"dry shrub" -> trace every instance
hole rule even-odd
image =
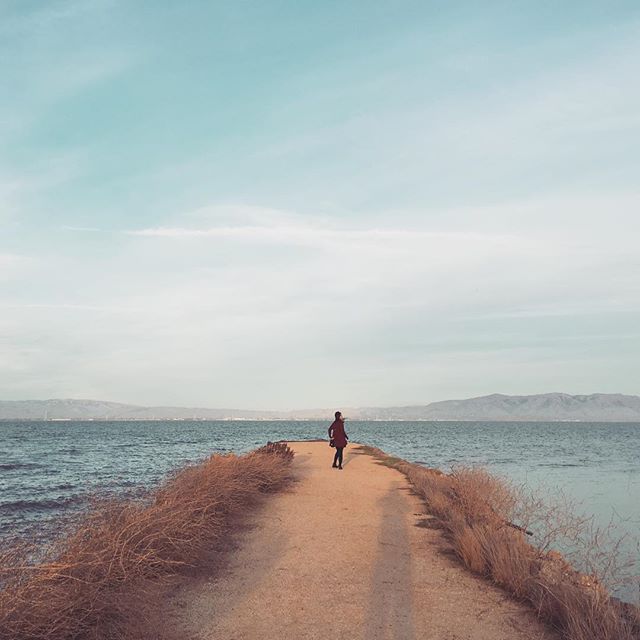
[[[275,490],[286,482],[293,453],[285,444],[271,444],[244,456],[214,455],[203,462],[180,470],[144,499],[99,502],[70,535],[55,542],[36,563],[30,561],[33,551],[27,545],[4,551],[0,556],[0,638],[10,640],[54,640],[160,638],[163,630],[155,624],[158,596],[166,585],[182,572],[205,561],[212,548],[229,531],[232,515],[240,513],[262,494]]]
[[[462,518],[458,518],[455,525],[451,528],[451,536],[455,550],[465,565],[473,572],[483,575],[487,574],[487,566],[484,555],[482,543],[484,535],[483,527],[479,526],[474,528],[467,526]]]
[[[575,581],[550,582],[543,578],[534,583],[529,597],[541,616],[563,631],[566,638],[580,640],[634,640],[640,637],[640,630],[624,614],[624,609],[612,600],[604,590],[585,588]]]
[[[448,477],[424,473],[425,474],[412,473],[410,476],[415,487],[425,500],[431,512],[435,515],[442,518],[446,516],[450,511],[451,505],[451,499],[450,495],[451,483]]]
[[[602,585],[604,581],[612,583],[615,575],[623,566],[617,559],[619,544],[599,530],[590,530],[590,520],[575,516],[569,504],[562,500],[549,504],[483,469],[460,467],[448,474],[403,462],[392,465],[406,474],[417,492],[423,497],[430,512],[438,518],[456,553],[470,570],[488,577],[518,598],[531,604],[543,620],[551,624],[568,640],[640,640],[640,613],[637,607],[616,602]],[[550,548],[558,545],[573,548],[572,562],[588,570],[588,574],[580,573],[564,557]],[[531,545],[525,534],[534,529],[536,534]]]
[[[514,510],[516,499],[508,484],[503,479],[492,475],[482,468],[464,467],[457,467],[451,474],[453,479],[450,494],[452,500],[464,515],[469,525],[490,525],[499,522],[509,521]]]
[[[522,533],[503,526],[499,528],[487,527],[483,528],[480,533],[484,558],[490,570],[490,576],[496,583],[505,588],[518,598],[525,599],[531,588],[531,581],[538,571],[537,555],[534,548],[523,539]]]

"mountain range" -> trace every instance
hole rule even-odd
[[[562,393],[549,393],[536,395],[516,396],[497,394],[467,399],[443,401],[422,405],[391,407],[354,407],[341,409],[348,418],[358,420],[498,421],[551,421],[640,422],[640,395],[607,394],[573,395]],[[45,420],[288,420],[332,419],[334,409],[321,409],[272,411],[175,407],[167,406],[142,406],[103,401],[70,399],[52,399],[50,400],[0,401],[0,420],[40,421]]]

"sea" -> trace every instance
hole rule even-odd
[[[245,453],[270,441],[326,438],[329,421],[147,421],[125,422],[87,421],[7,422],[0,422],[0,545],[26,538],[46,543],[60,533],[60,528],[86,509],[94,497],[136,495],[160,482],[172,471],[216,453]],[[346,421],[350,441],[372,445],[406,460],[447,471],[458,465],[480,465],[554,501],[567,498],[577,512],[591,519],[594,527],[612,527],[624,537],[623,551],[640,571],[638,533],[640,529],[640,423],[525,422],[472,422]],[[613,586],[615,593],[626,600],[638,600],[638,582]],[[332,453],[327,446],[328,464]]]

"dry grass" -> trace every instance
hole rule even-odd
[[[4,640],[55,640],[161,638],[163,629],[155,625],[158,598],[164,588],[182,572],[206,560],[211,548],[228,533],[232,517],[254,503],[259,495],[278,489],[286,482],[293,453],[285,444],[271,444],[245,456],[215,455],[200,463],[177,472],[159,488],[141,500],[110,501],[97,504],[71,535],[57,541],[36,564],[29,561],[31,550],[27,545],[0,554],[0,637]]]
[[[640,640],[640,613],[637,607],[623,604],[613,598],[602,585],[605,580],[610,582],[620,568],[617,558],[618,547],[609,540],[602,540],[603,531],[591,530],[589,520],[573,516],[569,505],[561,502],[551,506],[513,486],[507,481],[478,468],[459,468],[448,474],[393,458],[374,448],[362,447],[362,451],[405,474],[432,514],[438,518],[454,550],[464,565],[474,572],[492,580],[519,599],[532,605],[541,619],[549,623],[567,640]],[[576,570],[552,547],[568,543],[575,549],[574,562],[589,569],[591,573],[587,575]],[[535,536],[526,536],[530,529],[535,529]]]

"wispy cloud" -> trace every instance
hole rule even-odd
[[[114,2],[100,0],[51,2],[34,8],[19,7],[16,12],[6,11],[0,23],[0,34],[4,35],[0,49],[0,55],[11,60],[13,64],[4,66],[0,79],[0,93],[12,96],[12,100],[4,102],[0,109],[0,130],[6,140],[29,133],[53,107],[132,68],[141,58],[140,50],[121,42],[117,46],[107,40],[104,31],[95,26],[109,21],[109,10],[115,6]],[[65,34],[74,34],[76,30],[87,32],[87,38],[80,43],[74,35],[66,39]]]
[[[0,302],[0,308],[7,310],[23,310],[76,311],[119,313],[134,313],[142,311],[138,308],[113,306],[64,303],[9,303],[5,304]]]
[[[0,220],[26,218],[28,213],[28,203],[50,190],[71,182],[82,173],[86,159],[83,153],[77,149],[72,151],[68,150],[60,152],[51,151],[43,152],[29,167],[19,168],[8,166],[6,162],[0,165]]]
[[[110,8],[115,5],[114,0],[53,0],[43,5],[36,5],[29,10],[12,12],[8,6],[1,9],[2,25],[0,32],[13,34],[17,32],[22,36],[30,34],[37,30],[47,33],[51,28],[60,28],[60,23],[86,15],[90,16],[96,11]]]
[[[160,227],[129,231],[129,235],[170,239],[194,238],[228,239],[308,246],[315,246],[328,248],[339,245],[341,249],[348,246],[396,244],[420,244],[427,245],[443,243],[479,244],[494,243],[504,243],[516,240],[515,236],[466,232],[445,232],[404,229],[382,228],[363,229],[331,228],[299,225],[295,226],[230,226],[199,229],[176,227]]]
[[[6,281],[24,276],[28,269],[33,266],[34,262],[33,258],[24,255],[8,253],[0,253],[0,281]]]
[[[90,227],[67,225],[63,225],[60,230],[82,233],[113,233],[102,228],[97,227]]]
[[[5,253],[0,253],[0,268],[5,267],[9,267],[26,263],[30,259],[25,256],[17,254]]]

